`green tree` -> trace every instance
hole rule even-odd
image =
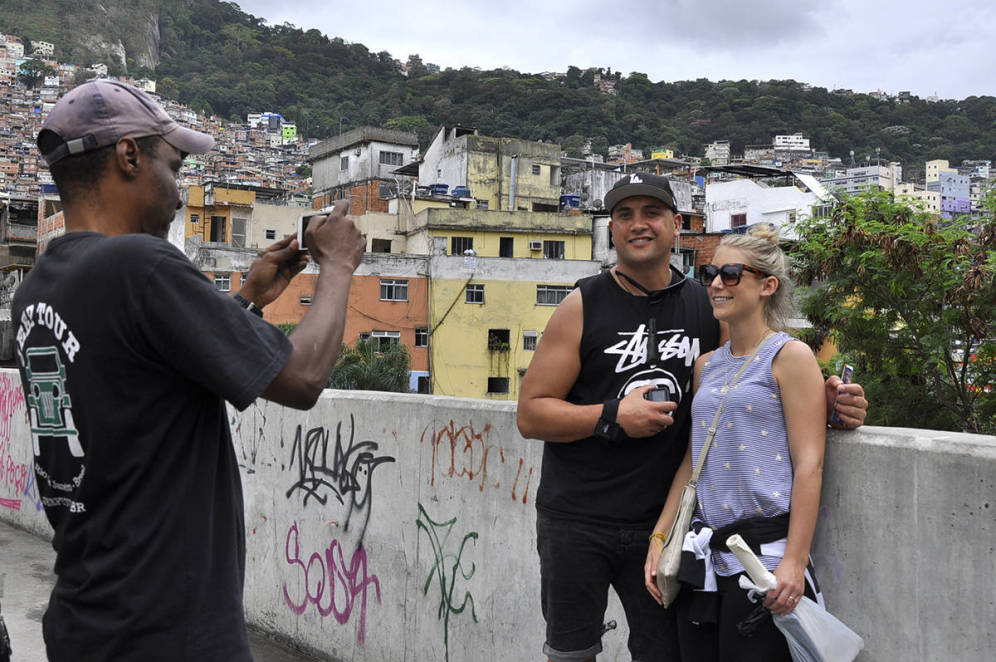
[[[35,59],[28,59],[20,65],[17,75],[19,81],[27,87],[32,88],[36,87],[43,81],[46,76],[50,76],[56,73],[54,69],[43,62]]]
[[[793,250],[802,283],[818,283],[805,292],[801,308],[814,326],[808,341],[818,344],[825,337],[833,340],[847,361],[853,363],[872,404],[867,422],[874,424],[996,434],[996,394],[992,393],[996,363],[996,196],[990,196],[982,219],[947,222],[889,199],[884,193],[850,197],[835,209],[830,219],[813,219],[800,224],[800,241]]]
[[[343,345],[330,380],[330,388],[398,392],[409,392],[409,371],[410,361],[407,348],[399,343],[388,344],[386,351],[381,351],[378,339],[358,339],[353,348]]]

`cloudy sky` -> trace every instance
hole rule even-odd
[[[974,95],[996,95],[993,36],[996,32],[996,3],[991,0],[938,1],[934,0],[668,0],[619,2],[586,0],[539,2],[532,0],[466,0],[457,4],[430,0],[404,3],[386,0],[377,3],[318,0],[235,0],[245,12],[264,18],[270,26],[288,22],[305,29],[316,28],[329,36],[363,44],[373,52],[387,51],[403,62],[412,53],[443,67],[511,68],[524,72],[565,71],[569,65],[646,73],[652,80],[791,79],[829,88],[847,88],[864,92],[909,90],[921,97],[962,98]]]

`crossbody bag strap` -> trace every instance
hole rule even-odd
[[[707,434],[706,442],[700,453],[689,482],[690,485],[696,486],[718,427],[719,420],[729,391],[751,363],[756,357],[769,338],[775,333],[772,330],[767,335],[758,342],[754,349],[734,376],[727,386],[727,392],[723,396],[717,408],[716,413]]]

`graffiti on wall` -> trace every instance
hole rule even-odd
[[[287,564],[295,568],[295,581],[283,583],[283,595],[286,605],[297,615],[302,615],[311,603],[323,618],[332,615],[341,626],[349,622],[354,612],[358,610],[358,621],[356,639],[358,645],[364,645],[368,598],[368,591],[372,586],[377,603],[381,602],[380,582],[376,575],[368,574],[368,561],[365,548],[360,544],[354,550],[347,565],[344,547],[338,539],[333,539],[322,552],[303,553],[298,525],[296,520],[287,532],[285,544],[285,557]]]
[[[344,433],[342,420],[336,424],[333,443],[332,430],[321,426],[312,428],[305,433],[302,425],[296,427],[288,468],[295,472],[295,481],[285,494],[288,499],[296,495],[302,498],[305,508],[312,499],[323,507],[329,503],[330,497],[346,508],[342,529],[348,533],[352,522],[358,543],[362,540],[370,516],[373,499],[373,472],[380,464],[395,462],[395,457],[377,454],[380,445],[370,440],[356,441],[355,417],[351,413],[348,433]]]
[[[16,510],[20,510],[25,499],[39,511],[43,508],[37,487],[33,465],[33,459],[27,463],[18,462],[14,457],[13,447],[14,443],[11,436],[15,421],[21,421],[27,426],[25,399],[17,373],[0,373],[0,489],[7,495],[0,499],[0,507]]]
[[[435,486],[437,478],[457,478],[476,483],[482,492],[486,489],[506,491],[512,500],[527,504],[534,470],[523,457],[506,452],[503,447],[490,443],[491,426],[487,424],[478,430],[472,421],[458,427],[451,419],[447,424],[439,425],[434,421],[425,427],[421,433],[420,444],[431,444],[432,454],[428,481],[430,486]]]
[[[257,401],[240,414],[235,412],[230,415],[230,427],[235,444],[240,450],[240,465],[245,468],[247,474],[255,474],[260,449],[266,446],[265,430],[267,419],[265,411],[265,405]],[[272,462],[260,462],[267,466],[271,466]]]
[[[439,593],[439,601],[437,611],[437,619],[443,621],[443,632],[445,660],[449,662],[449,652],[448,648],[450,617],[464,612],[469,605],[472,621],[478,623],[473,598],[469,590],[464,591],[461,597],[456,587],[457,581],[468,581],[472,579],[477,567],[472,561],[468,570],[463,559],[467,543],[474,540],[475,546],[479,533],[471,531],[462,536],[453,534],[457,520],[456,516],[446,522],[436,522],[427,513],[423,505],[419,502],[417,523],[418,530],[426,532],[434,554],[434,562],[423,587],[423,595],[427,596],[435,578]],[[456,552],[447,550],[452,537],[457,546]]]

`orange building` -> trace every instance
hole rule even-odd
[[[411,389],[416,391],[422,383],[427,386],[429,373],[428,331],[428,286],[426,257],[367,253],[351,281],[343,343],[352,346],[361,337],[375,338],[385,347],[390,343],[404,343],[410,354]],[[282,295],[264,309],[264,320],[277,325],[299,323],[308,310],[314,294],[318,273],[315,265],[309,265],[308,269],[294,278]],[[249,265],[232,262],[225,265],[226,271],[203,270],[204,275],[225,293],[234,294],[241,288],[244,275]]]

